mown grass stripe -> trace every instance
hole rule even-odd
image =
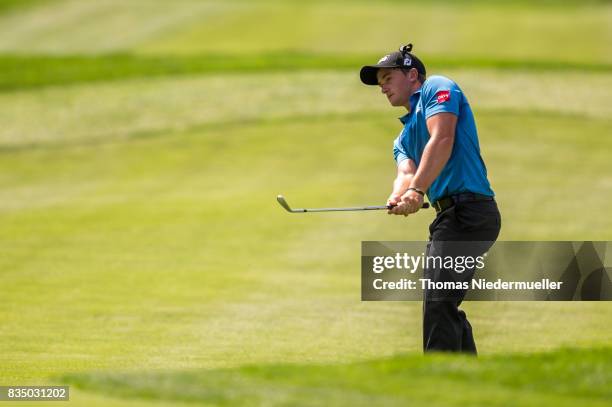
[[[0,142],[0,157],[7,154],[12,155],[22,152],[49,150],[58,151],[75,148],[81,149],[94,148],[120,143],[127,143],[144,139],[163,137],[175,137],[193,133],[220,134],[226,131],[241,128],[250,128],[254,126],[271,125],[284,125],[294,123],[302,123],[329,122],[347,120],[354,122],[368,123],[374,120],[386,120],[389,116],[375,111],[359,110],[351,112],[319,113],[306,114],[306,113],[295,114],[279,117],[269,117],[234,120],[223,120],[208,122],[196,122],[180,129],[169,127],[145,130],[136,130],[119,135],[112,131],[93,137],[77,139],[63,139],[23,142],[12,144]],[[563,119],[584,120],[584,116],[580,115],[542,110],[532,111],[513,109],[479,109],[478,114],[482,117],[489,117],[502,116],[519,120],[524,120],[531,117],[542,119],[558,120]],[[590,122],[602,124],[607,122],[600,119],[589,118]]]
[[[611,357],[610,348],[593,349],[563,349],[551,352],[520,355],[501,355],[476,358],[452,355],[431,355],[427,357],[412,354],[398,355],[391,358],[335,365],[255,365],[233,369],[122,373],[83,373],[62,376],[60,380],[81,389],[129,398],[210,402],[220,405],[255,405],[268,399],[273,392],[278,398],[276,404],[320,405],[321,398],[329,405],[346,405],[347,397],[359,405],[366,405],[373,400],[416,405],[429,405],[433,401],[447,405],[464,405],[463,397],[467,397],[478,405],[503,405],[514,404],[537,405],[550,403],[592,405],[603,405],[611,396],[609,387],[610,371],[605,368]],[[446,392],[438,393],[438,386],[445,387]],[[438,400],[431,400],[434,394]]]
[[[129,54],[112,54],[93,56],[61,55],[57,56],[43,55],[0,55],[0,92],[27,88],[129,78],[231,72],[260,72],[306,70],[356,70],[365,63],[377,61],[378,55],[341,55],[293,53],[273,53],[249,55],[231,55],[211,54],[187,56],[140,56]],[[424,58],[429,69],[454,68],[494,68],[504,70],[575,70],[612,72],[612,64],[600,63],[579,63],[548,60],[544,61],[532,60],[528,61],[503,59],[477,58],[446,58],[433,56]]]

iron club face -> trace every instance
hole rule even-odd
[[[305,212],[305,210],[292,210],[288,204],[285,199],[282,195],[278,195],[277,198],[278,203],[286,210],[291,213],[300,212]]]

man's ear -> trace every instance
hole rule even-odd
[[[418,76],[419,76],[418,72],[416,68],[411,68],[409,72],[409,79],[414,81],[418,80]]]

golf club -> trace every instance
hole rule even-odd
[[[381,206],[370,206],[356,207],[334,208],[317,208],[305,209],[307,208],[292,209],[282,195],[278,195],[277,200],[282,207],[286,210],[291,213],[319,212],[346,211],[355,211],[378,210],[386,210],[391,209],[392,206],[383,205]],[[424,203],[421,208],[428,208],[430,207],[429,203]]]

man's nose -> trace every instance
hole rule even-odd
[[[385,86],[381,85],[380,87],[381,89],[381,93],[385,94],[387,92],[387,88]]]

